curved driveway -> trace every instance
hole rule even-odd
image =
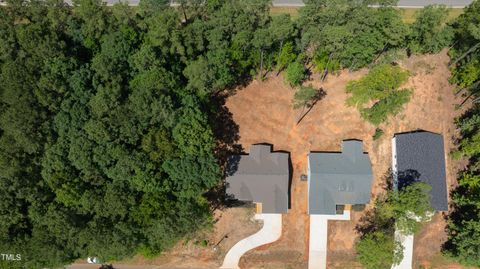
[[[263,245],[274,242],[280,238],[282,231],[282,214],[256,214],[255,219],[259,220],[263,220],[263,226],[261,230],[254,234],[240,241],[231,248],[226,255],[223,264],[220,268],[223,269],[240,269],[238,264],[241,257],[248,251]]]

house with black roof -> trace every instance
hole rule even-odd
[[[368,154],[363,152],[363,145],[362,141],[354,140],[344,140],[342,146],[342,152],[311,152],[308,156],[308,211],[310,215],[314,214],[321,215],[335,215],[341,206],[348,205],[366,204],[370,202],[372,178],[372,170],[370,160]]]
[[[395,134],[392,140],[392,170],[394,178],[394,187],[400,189],[404,186],[417,181],[423,182],[431,186],[430,197],[430,206],[437,211],[448,211],[446,179],[444,143],[442,135],[425,131],[415,131],[413,132]]]
[[[289,205],[289,177],[290,173],[289,168],[289,154],[285,152],[272,152],[272,146],[265,144],[257,144],[251,146],[249,155],[233,155],[229,157],[227,162],[226,189],[227,195],[234,199],[245,201],[253,202],[257,204],[257,213],[280,214],[287,213]]]

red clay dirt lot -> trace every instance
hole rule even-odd
[[[233,115],[233,119],[239,126],[240,143],[247,154],[252,143],[271,143],[274,149],[290,152],[293,169],[293,176],[291,190],[291,208],[287,214],[283,216],[283,235],[277,242],[256,249],[247,253],[240,261],[241,268],[307,269],[309,234],[309,217],[307,213],[307,183],[300,181],[300,175],[307,172],[307,154],[311,151],[340,151],[341,143],[343,139],[359,139],[364,141],[364,150],[368,152],[372,163],[374,178],[372,189],[373,197],[382,192],[384,184],[384,176],[391,166],[391,139],[395,133],[421,129],[444,134],[447,163],[447,178],[449,187],[455,184],[455,175],[461,164],[452,161],[448,153],[453,148],[452,139],[456,133],[454,119],[462,114],[462,110],[455,110],[455,105],[461,103],[462,97],[454,97],[454,87],[448,84],[449,71],[447,67],[448,57],[445,51],[439,54],[413,57],[402,62],[400,66],[411,71],[412,75],[404,87],[414,89],[414,95],[401,113],[380,126],[384,131],[383,137],[373,142],[372,136],[376,128],[362,119],[355,108],[345,106],[346,95],[345,88],[348,81],[361,78],[368,71],[364,70],[351,73],[343,70],[338,76],[330,76],[322,84],[318,74],[314,74],[311,80],[305,83],[325,90],[326,96],[316,104],[307,116],[297,126],[296,122],[301,111],[292,109],[292,101],[294,90],[284,83],[282,76],[270,75],[264,82],[254,81],[244,88],[238,88],[235,94],[227,99],[226,106]],[[250,220],[254,210],[235,208],[216,211],[217,221],[212,231],[203,236],[210,242],[205,248],[192,243],[180,244],[171,251],[153,261],[144,262],[181,267],[218,268],[225,254],[234,243],[258,230],[260,226]],[[361,268],[355,260],[354,242],[357,236],[355,228],[364,212],[372,206],[368,204],[364,211],[352,212],[352,221],[333,221],[329,222],[328,251],[328,268]],[[428,224],[416,238],[414,253],[414,268],[462,268],[438,258],[441,246],[446,238],[444,218],[437,214],[432,222]],[[216,251],[212,248],[226,233],[230,237],[220,243]]]
[[[377,141],[373,141],[372,136],[376,128],[362,119],[355,108],[345,106],[346,97],[345,86],[348,81],[362,77],[366,70],[350,73],[345,71],[337,76],[329,76],[325,82],[321,83],[318,75],[314,75],[311,81],[305,83],[325,89],[326,95],[297,126],[296,121],[300,112],[292,109],[293,89],[286,85],[281,77],[270,76],[265,82],[254,81],[244,89],[238,89],[235,95],[229,98],[226,104],[233,116],[234,121],[240,126],[240,142],[247,153],[252,143],[272,143],[275,150],[290,151],[293,169],[293,174],[290,212],[284,216],[284,225],[282,239],[270,245],[250,252],[242,258],[242,268],[307,268],[309,217],[307,213],[307,183],[300,181],[300,175],[307,171],[307,154],[311,151],[339,151],[343,139],[359,139],[364,141],[364,150],[369,152],[373,168],[374,178],[372,194],[376,195],[383,190],[383,177],[391,165],[391,139],[395,133],[421,129],[444,134],[446,153],[453,147],[451,138],[455,135],[454,119],[463,112],[455,109],[455,104],[461,103],[461,97],[454,97],[454,88],[448,84],[449,71],[447,67],[448,58],[445,52],[435,55],[413,57],[401,63],[402,67],[411,71],[412,76],[404,87],[414,89],[414,94],[402,113],[390,119],[388,123],[380,126],[384,131],[384,135]],[[337,221],[329,223],[329,237],[328,268],[361,268],[355,261],[354,243],[356,239],[355,226],[364,212],[354,212],[352,221]],[[446,237],[444,230],[445,225],[442,216],[437,216],[418,237],[415,252],[415,266],[432,264],[428,262],[439,253],[441,245]],[[457,168],[447,153],[448,185],[454,184],[454,176]]]

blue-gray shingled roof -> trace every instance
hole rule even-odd
[[[284,152],[271,152],[271,145],[258,144],[251,146],[249,155],[233,155],[228,158],[227,167],[226,183],[227,183],[226,191],[232,198],[244,201],[252,201],[258,203],[262,203],[262,213],[274,213],[278,214],[287,213],[289,201],[288,189],[289,185],[289,154]]]
[[[447,211],[448,207],[446,181],[445,160],[444,144],[442,135],[424,131],[398,134],[394,135],[394,141],[396,165],[393,170],[400,187],[408,182],[417,181],[424,182],[431,186],[430,197],[430,205],[437,211]]]
[[[357,140],[345,140],[343,144],[341,153],[335,152],[326,152],[310,153],[308,157],[309,166],[308,195],[309,202],[308,206],[309,214],[333,215],[336,214],[336,205],[359,204],[365,204],[370,201],[372,174],[371,164],[367,153],[364,153],[362,149],[362,142]]]

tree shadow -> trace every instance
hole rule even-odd
[[[375,206],[371,209],[366,212],[360,219],[358,223],[355,227],[355,231],[362,237],[370,233],[377,231],[386,231],[390,233],[394,232],[394,219],[383,219],[379,217],[377,205],[385,202],[386,196],[384,195],[378,195],[375,200]],[[389,191],[393,190],[393,177],[392,170],[393,169],[389,168],[382,177],[381,186],[384,191]]]
[[[300,124],[300,123],[319,101],[323,99],[326,95],[326,91],[322,88],[319,88],[315,96],[312,98],[311,102],[307,103],[302,110],[302,112],[300,115],[299,120],[298,118],[296,125]],[[308,110],[304,111],[306,107],[306,109]]]
[[[231,200],[226,194],[226,184],[225,177],[229,174],[233,173],[237,169],[240,158],[236,155],[243,153],[243,147],[238,143],[239,137],[239,127],[233,119],[233,115],[225,104],[229,94],[228,90],[223,93],[219,93],[213,96],[211,100],[210,115],[210,124],[212,128],[214,136],[217,142],[215,150],[215,155],[219,163],[222,173],[221,181],[213,188],[206,193],[205,196],[210,203],[211,209],[212,211],[227,206],[240,203]]]
[[[384,191],[389,191],[393,190],[393,172],[391,168],[388,168],[387,170],[382,176],[381,184],[380,185]]]
[[[366,235],[377,231],[381,231],[393,234],[394,232],[395,220],[392,218],[387,219],[380,217],[377,207],[374,207],[366,212],[360,219],[355,227],[355,231],[362,237]],[[385,200],[385,196],[380,196],[375,199],[375,204],[383,203]]]
[[[406,169],[408,170],[400,171],[397,173],[398,183],[398,189],[401,190],[410,185],[416,182],[420,181],[420,177],[421,175],[417,170],[411,169]]]

